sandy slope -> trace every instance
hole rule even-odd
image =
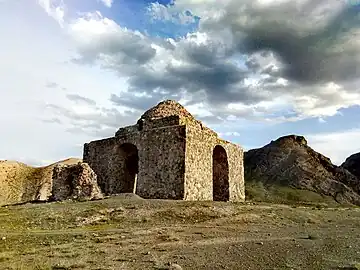
[[[12,161],[0,161],[0,205],[34,200],[43,186],[51,180],[53,167],[57,164],[73,164],[81,161],[80,159],[71,158],[43,167],[32,167],[20,162]]]

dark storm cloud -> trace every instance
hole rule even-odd
[[[167,70],[163,70],[163,73],[159,73],[146,69],[137,69],[137,71],[134,75],[129,78],[128,82],[130,86],[131,90],[135,90],[137,92],[141,92],[143,91],[152,93],[157,88],[163,89],[165,91],[179,91],[183,87],[185,82],[180,78],[175,77]]]
[[[188,82],[198,86],[198,88],[203,89],[207,89],[210,91],[221,91],[221,88],[225,90],[229,87],[233,85],[242,81],[245,77],[246,73],[238,68],[234,65],[230,64],[225,64],[215,63],[208,67],[201,67],[193,65],[193,66],[186,68],[181,68],[169,67],[168,71],[173,77],[180,78],[184,81],[188,81]]]
[[[127,77],[128,91],[111,95],[110,100],[116,105],[128,107],[140,113],[164,99],[174,99],[179,100],[185,95],[189,100],[186,106],[202,102],[209,106],[209,110],[224,118],[233,112],[226,107],[230,103],[240,103],[252,106],[262,101],[269,101],[286,95],[295,97],[311,94],[317,97],[322,97],[321,90],[323,86],[332,81],[339,84],[347,83],[358,78],[360,74],[360,47],[357,41],[358,35],[353,31],[359,27],[358,14],[353,8],[335,0],[302,1],[288,1],[266,6],[257,6],[251,0],[234,1],[226,7],[222,18],[208,18],[200,23],[199,33],[193,33],[181,39],[171,42],[165,39],[140,36],[128,31],[109,33],[80,48],[79,52],[85,63],[100,59],[102,67],[114,71],[120,76]],[[260,107],[249,108],[239,111],[233,111],[234,115],[252,118],[257,117],[255,111],[262,112]],[[329,102],[335,104],[341,100],[340,94],[336,92],[324,106],[330,106]],[[285,86],[277,83],[280,77],[289,80]],[[246,79],[256,80],[255,84],[245,83]],[[207,37],[202,39],[202,33]]]
[[[283,76],[291,80],[306,84],[326,82],[330,80],[341,82],[358,78],[360,74],[360,48],[358,44],[348,45],[351,40],[349,36],[352,30],[359,27],[359,21],[358,12],[354,7],[350,6],[345,8],[329,21],[324,27],[310,31],[305,34],[298,29],[288,26],[280,21],[265,21],[256,25],[256,26],[243,29],[245,33],[244,38],[240,39],[238,47],[240,52],[249,54],[265,50],[271,51],[278,56],[283,64]],[[251,62],[247,64],[251,67],[257,64]]]
[[[114,33],[103,34],[97,37],[89,45],[88,43],[84,44],[79,47],[79,57],[72,60],[78,63],[91,63],[96,60],[101,59],[105,54],[109,65],[113,65],[120,69],[121,66],[144,65],[156,55],[156,50],[151,47],[147,39],[140,35],[123,29],[123,31]]]
[[[199,43],[186,42],[180,41],[180,45],[183,51],[182,52],[183,60],[195,64],[205,67],[211,67],[215,65],[219,65],[225,59],[233,55],[235,51],[230,41],[218,40],[214,40],[208,40],[205,44]],[[197,34],[190,34],[188,37],[189,40],[193,39],[197,39]]]
[[[258,93],[252,92],[242,84],[248,73],[233,64],[225,64],[213,62],[211,66],[199,64],[199,58],[196,63],[191,63],[184,67],[169,65],[164,69],[162,74],[143,68],[138,68],[136,73],[128,79],[129,87],[129,92],[118,95],[113,94],[110,98],[112,102],[121,105],[140,110],[146,109],[163,99],[174,99],[179,100],[182,94],[186,93],[190,97],[197,95],[199,91],[204,91],[207,93],[201,97],[206,98],[208,101],[220,104],[230,102],[234,100],[243,100],[247,104],[264,98]],[[146,93],[146,95],[141,95],[135,96],[134,93]],[[206,59],[204,52],[203,58]],[[198,102],[203,100],[197,99]],[[213,57],[209,55],[209,59]]]

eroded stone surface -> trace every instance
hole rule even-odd
[[[85,144],[83,160],[88,163],[98,176],[98,182],[103,192],[109,194],[129,192],[132,185],[136,186],[136,193],[144,198],[202,200],[213,200],[213,182],[222,183],[220,189],[227,191],[227,195],[220,197],[226,200],[237,201],[243,201],[245,197],[243,169],[243,151],[241,147],[219,138],[216,133],[194,118],[185,108],[175,101],[168,100],[160,103],[143,114],[136,124],[131,126],[120,128],[112,138],[95,141]],[[217,164],[213,175],[213,154],[216,146],[222,147],[226,157],[218,160],[222,164]]]
[[[104,197],[97,183],[97,176],[87,163],[79,162],[78,164],[72,165],[59,165],[55,166],[53,170],[52,183],[52,193],[51,200],[60,201],[69,199],[78,200],[87,200],[100,199]]]

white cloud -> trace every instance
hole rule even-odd
[[[302,115],[310,117],[324,117],[333,116],[338,114],[340,108],[348,108],[355,105],[360,105],[360,93],[356,92],[358,89],[344,89],[344,87],[334,83],[328,83],[324,85],[317,87],[312,86],[314,92],[309,94],[307,90],[303,91],[308,94],[306,95],[295,97],[294,102],[294,108]]]
[[[103,67],[116,71],[119,76],[128,77],[127,71],[133,72],[132,67],[140,65],[148,60],[156,53],[155,49],[151,47],[151,41],[138,31],[132,31],[120,26],[114,21],[105,17],[98,11],[84,14],[84,16],[72,21],[67,28],[68,32],[74,41],[80,56],[79,62],[89,62],[95,64],[99,63]]]
[[[170,7],[171,9],[178,12],[182,12],[188,10],[192,12],[192,14],[199,16],[203,20],[207,20],[211,18],[212,20],[216,20],[224,15],[226,9],[233,0],[224,0],[220,1],[216,0],[177,0],[173,2],[176,4]]]
[[[330,157],[333,163],[339,165],[344,162],[346,158],[355,153],[360,152],[360,128],[351,129],[343,131],[328,133],[313,134],[305,135],[306,140],[307,139],[309,146],[313,148],[314,150],[323,154],[326,156]]]
[[[321,117],[319,118],[318,119],[319,123],[326,123],[326,120]]]
[[[106,7],[111,8],[113,3],[113,0],[100,0]]]
[[[64,23],[65,9],[65,5],[63,1],[64,0],[38,0],[38,4],[39,3],[41,7],[43,7],[47,14],[57,21],[59,24],[59,25],[63,27]]]
[[[179,24],[185,25],[189,24],[194,23],[196,22],[195,17],[188,11],[180,11],[174,8],[174,6],[166,6],[157,2],[153,3],[150,3],[150,4],[147,9],[148,14],[153,21],[158,20],[164,21],[168,21]]]
[[[234,137],[239,137],[240,135],[238,132],[234,131],[227,131],[229,132],[220,133],[222,132],[218,133],[219,136]]]
[[[208,108],[205,104],[200,102],[196,104],[190,105],[186,107],[188,111],[192,114],[197,116],[198,117],[204,117],[215,116],[210,112],[209,112]]]

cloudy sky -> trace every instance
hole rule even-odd
[[[13,159],[35,165],[41,165],[69,157],[82,157],[83,142],[112,136],[120,126],[134,124],[143,111],[165,99],[174,99],[185,105],[188,110],[223,137],[241,145],[246,149],[260,147],[282,135],[292,134],[305,135],[310,146],[328,156],[334,163],[339,164],[349,155],[360,150],[360,8],[351,0],[83,0],[0,0],[0,121],[1,125],[0,159]]]

